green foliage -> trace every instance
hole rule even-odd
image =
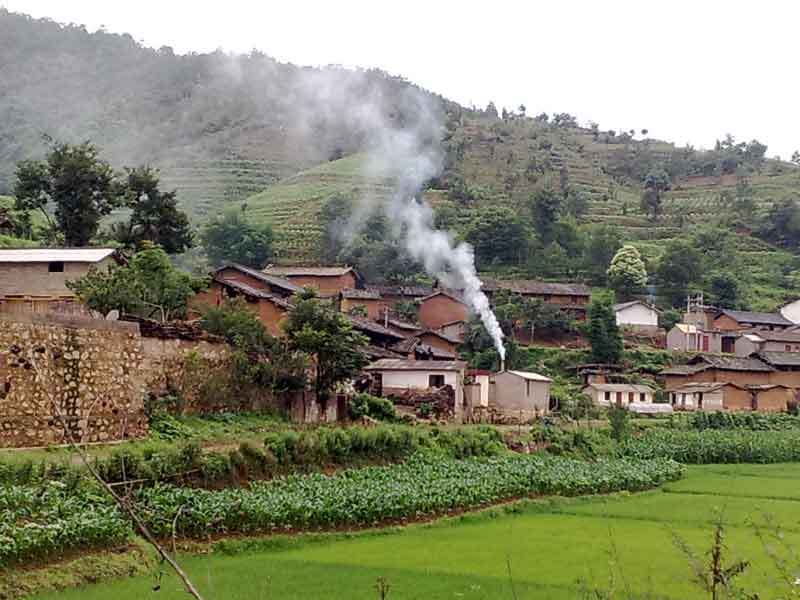
[[[612,306],[611,299],[608,295],[595,299],[590,303],[588,311],[588,339],[591,344],[592,362],[617,364],[622,357],[623,347],[623,340],[616,322],[616,318]]]
[[[105,273],[91,268],[86,275],[76,280],[67,282],[67,286],[91,309],[105,314],[112,310],[118,310],[124,314],[132,314],[164,321],[185,317],[188,299],[205,286],[205,282],[180,271],[173,267],[166,253],[160,247],[146,247],[135,254],[125,266],[110,266]]]
[[[349,413],[350,419],[357,420],[363,417],[369,417],[377,420],[393,422],[398,419],[393,403],[389,400],[385,398],[377,397],[364,393],[354,395],[349,406]]]
[[[99,158],[99,150],[89,142],[73,146],[65,143],[53,143],[44,161],[22,161],[17,167],[14,191],[17,209],[24,211],[38,211],[63,235],[66,246],[87,246],[97,232],[101,218],[111,213],[114,208],[121,206],[124,189],[117,183],[112,169],[109,164]],[[55,221],[50,218],[49,209],[53,210]]]
[[[546,246],[554,240],[555,234],[555,226],[561,214],[562,208],[562,197],[553,189],[549,187],[544,187],[537,190],[531,199],[531,210],[534,227],[542,244]]]
[[[169,535],[176,519],[178,532],[191,536],[206,535],[216,532],[236,532],[251,533],[287,527],[331,527],[364,524],[477,505],[505,498],[537,494],[573,495],[647,489],[682,476],[682,467],[671,461],[599,460],[591,464],[566,458],[516,455],[490,458],[476,458],[460,460],[434,460],[418,457],[400,465],[359,469],[332,476],[315,475],[252,485],[250,490],[225,490],[218,492],[161,486],[142,490],[137,496],[136,503],[148,517],[148,525],[156,535]]]
[[[744,308],[743,303],[743,291],[741,285],[741,278],[730,271],[720,271],[712,274],[709,280],[710,302],[714,306],[731,309],[739,309]]]
[[[625,245],[614,255],[607,272],[608,284],[625,300],[629,299],[642,290],[647,282],[647,272],[639,251],[633,246]]]
[[[477,263],[480,268],[485,268],[495,264],[519,264],[526,255],[529,242],[529,234],[525,225],[515,212],[507,208],[499,207],[493,207],[478,211],[466,233],[466,239],[473,247]]]
[[[800,461],[800,438],[795,431],[753,431],[741,429],[733,430],[720,430],[684,431],[658,428],[648,431],[639,438],[629,440],[620,446],[621,455],[642,459],[667,458],[686,464],[739,463],[772,463]]]
[[[358,374],[369,361],[362,349],[368,343],[368,339],[354,329],[347,317],[317,298],[313,290],[305,289],[297,297],[293,308],[283,325],[290,349],[310,356],[313,360],[316,370],[315,390],[319,398],[327,398],[339,383],[347,380]]]
[[[586,268],[593,282],[602,285],[607,282],[607,272],[612,260],[621,247],[621,232],[615,227],[608,225],[599,225],[591,228],[588,233],[585,255]]]
[[[240,210],[232,209],[226,211],[219,217],[209,222],[201,232],[201,241],[206,254],[211,263],[218,266],[226,262],[233,262],[257,269],[263,268],[272,256],[273,233],[271,227],[267,225],[257,225],[251,224]]]
[[[659,263],[656,274],[657,278],[659,293],[671,306],[676,307],[681,306],[685,301],[687,294],[691,293],[695,286],[701,281],[702,275],[703,258],[700,252],[688,242],[683,240],[674,240],[667,245],[666,250]]]
[[[129,222],[116,225],[114,232],[118,241],[130,247],[135,247],[146,241],[160,246],[169,254],[178,254],[192,247],[194,242],[194,238],[187,215],[177,208],[176,191],[162,192],[159,188],[159,172],[149,167],[145,166],[133,169],[126,169],[127,179],[125,186],[126,205],[132,209]]]
[[[682,322],[683,316],[680,311],[673,308],[668,308],[659,314],[659,326],[669,332],[677,323]]]
[[[665,191],[669,190],[671,186],[670,177],[662,168],[651,172],[645,177],[644,184],[644,190],[642,194],[640,204],[642,212],[650,215],[652,220],[656,220],[662,211],[662,198]]]
[[[697,430],[713,429],[718,430],[736,430],[771,431],[794,430],[800,429],[800,416],[781,413],[735,412],[719,412],[698,412],[692,413],[688,420],[688,426]]]
[[[614,440],[618,442],[623,442],[630,437],[631,429],[631,422],[630,413],[627,408],[620,406],[611,406],[608,410],[608,417],[611,430],[611,435]]]

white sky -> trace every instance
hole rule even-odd
[[[228,0],[224,2],[200,0],[0,0],[8,9],[58,21],[84,24],[92,31],[103,25],[111,32],[127,32],[148,46],[172,45],[176,52],[223,50],[242,52],[258,49],[282,61],[308,65],[340,64],[382,68],[459,102],[484,106],[489,100],[512,109],[523,102],[530,113],[570,112],[583,121],[596,120],[601,127],[620,130],[648,128],[651,136],[706,148],[729,132],[742,141],[756,137],[769,146],[768,154],[787,157],[800,147],[800,123],[796,116],[800,86],[800,48],[797,43],[800,3],[795,0],[535,0],[476,2],[469,0],[335,0]]]

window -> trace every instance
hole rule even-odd
[[[64,262],[57,261],[55,262],[50,262],[48,266],[48,272],[53,273],[64,273]]]
[[[611,392],[607,391],[604,392],[604,397],[605,401],[610,403],[611,399]]]
[[[628,395],[628,402],[629,404],[634,402],[635,400],[634,392],[629,392]]]
[[[440,374],[430,374],[429,377],[429,388],[439,388],[445,386],[445,379],[444,375]]]
[[[640,400],[640,402],[645,403],[646,401],[646,395],[645,393],[641,393],[639,394]]]
[[[785,345],[785,351],[790,352],[792,351],[791,345],[786,344],[788,345]]]

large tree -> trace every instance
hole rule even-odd
[[[693,286],[701,283],[702,275],[703,256],[694,246],[683,240],[674,240],[668,244],[665,252],[661,258],[656,272],[656,276],[660,294],[671,306],[681,306],[685,300],[687,294],[691,292]]]
[[[621,236],[619,231],[613,226],[604,224],[592,227],[589,232],[585,248],[585,263],[593,282],[604,286],[607,280],[607,271],[613,258],[622,245],[620,240]]]
[[[624,345],[612,306],[612,299],[606,295],[593,300],[590,304],[588,310],[588,336],[591,347],[592,358],[593,362],[615,364],[621,360]]]
[[[17,209],[26,211],[39,210],[54,229],[61,233],[67,246],[87,246],[97,232],[101,218],[123,204],[124,186],[119,184],[110,165],[99,158],[98,149],[90,142],[77,145],[54,143],[43,161],[26,160],[18,164],[14,189]],[[51,209],[55,219],[51,218]]]
[[[219,217],[209,222],[201,232],[201,242],[209,260],[213,265],[217,266],[227,261],[234,262],[257,269],[263,268],[272,256],[273,231],[268,225],[259,226],[252,224],[247,220],[241,210],[231,209],[226,211]]]
[[[467,231],[466,239],[473,247],[478,265],[482,267],[498,264],[518,264],[527,253],[529,238],[529,233],[521,219],[510,209],[502,207],[491,207],[478,212]]]
[[[296,297],[293,310],[289,314],[283,325],[291,349],[304,353],[312,358],[316,372],[315,389],[318,398],[324,401],[329,397],[339,383],[350,379],[359,373],[369,361],[363,350],[369,340],[354,329],[347,317],[316,297],[315,292],[309,289],[303,289]]]
[[[117,225],[114,229],[118,241],[131,245],[137,245],[146,240],[161,246],[169,254],[178,254],[192,247],[194,239],[187,215],[177,208],[176,191],[162,192],[159,188],[158,171],[146,166],[127,170],[127,178],[125,187],[126,203],[132,210],[129,222]]]
[[[641,292],[647,282],[647,272],[639,251],[633,246],[625,245],[614,255],[607,272],[608,283],[622,299],[626,300]]]
[[[662,198],[664,193],[670,189],[671,183],[669,175],[662,169],[649,172],[645,178],[644,185],[644,190],[641,197],[640,205],[642,212],[649,214],[652,220],[656,220],[661,213],[662,209]]]
[[[188,299],[204,287],[205,282],[180,271],[173,267],[165,251],[159,247],[149,246],[134,255],[125,266],[110,267],[104,272],[92,268],[85,276],[73,281],[68,281],[67,285],[88,308],[105,314],[112,310],[117,310],[124,314],[131,314],[163,321],[186,317]]]
[[[555,233],[555,226],[561,214],[562,206],[562,198],[556,191],[549,187],[546,187],[538,189],[531,199],[531,210],[534,226],[541,241],[545,246],[553,241]]]

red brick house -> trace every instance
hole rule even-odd
[[[747,311],[721,310],[714,316],[713,326],[715,329],[728,331],[759,330],[784,330],[795,325],[779,313],[766,313]]]
[[[484,280],[483,291],[491,298],[499,291],[504,290],[520,295],[526,298],[538,299],[546,303],[558,306],[578,320],[586,318],[586,311],[591,298],[591,288],[583,284],[577,283],[556,283],[522,279],[512,280]]]
[[[341,267],[313,266],[309,267],[293,266],[279,266],[269,265],[261,271],[266,275],[280,277],[288,280],[298,287],[309,287],[317,290],[320,297],[325,298],[336,298],[343,290],[359,288],[363,288],[363,279],[354,268],[345,266]]]
[[[469,314],[469,308],[460,295],[455,292],[440,290],[436,290],[431,294],[421,299],[418,318],[421,324],[428,329],[438,329],[444,325],[459,321],[467,321]]]

